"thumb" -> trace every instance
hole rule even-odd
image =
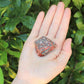
[[[72,39],[70,38],[66,40],[65,40],[62,50],[58,57],[55,59],[56,63],[60,68],[60,72],[64,69],[72,53],[71,44]]]

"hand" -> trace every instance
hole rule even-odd
[[[63,71],[70,57],[72,52],[71,47],[71,38],[65,39],[67,34],[68,29],[70,20],[71,12],[70,8],[68,8],[64,9],[64,4],[65,3],[61,2],[56,6],[57,5],[52,5],[48,11],[44,19],[44,13],[42,10],[38,15],[36,21],[30,34],[30,35],[26,41],[23,47],[23,49],[20,57],[18,70],[17,77],[18,79],[23,80],[27,82],[27,84],[45,84],[49,82],[54,78],[60,73]],[[45,56],[43,57],[39,57],[36,52],[35,49],[34,41],[42,36],[45,36],[52,40],[52,41],[56,43],[57,47],[51,52]]]

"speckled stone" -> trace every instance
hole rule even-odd
[[[37,40],[35,42],[35,48],[38,55],[38,56],[42,56],[41,57],[46,55],[54,49],[55,49],[56,45],[53,41],[44,36],[41,37]]]

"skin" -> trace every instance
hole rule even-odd
[[[49,9],[45,17],[45,14],[42,10],[38,15],[36,21],[29,36],[24,44],[22,52],[19,60],[18,71],[15,79],[13,80],[12,84],[46,84],[48,83],[63,71],[72,53],[71,46],[71,38],[66,39],[66,36],[68,31],[71,14],[71,12],[70,8],[65,8],[64,10],[64,4],[63,2],[59,2],[57,6],[56,5],[52,5]],[[39,57],[36,52],[35,49],[34,41],[41,37],[41,36],[45,36],[52,40],[52,41],[56,43],[57,47],[51,52],[45,56],[43,57]]]

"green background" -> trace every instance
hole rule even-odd
[[[69,27],[69,32],[68,30],[67,39],[68,37],[72,38],[72,55],[64,71],[61,73],[48,84],[84,84],[84,0],[0,0],[0,84],[11,84],[12,80],[15,78],[18,67],[18,62],[23,45],[25,41],[29,35],[30,33],[34,23],[37,16],[40,11],[44,11],[46,13],[49,8],[52,4],[56,4],[56,6],[58,2],[62,1],[65,3],[65,7],[69,7],[70,8],[72,12],[71,15],[71,19]]]

